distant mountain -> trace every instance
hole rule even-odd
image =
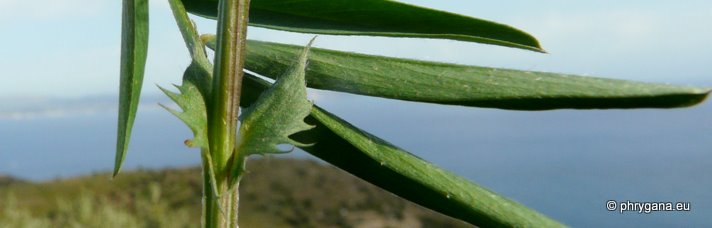
[[[0,97],[0,120],[8,119],[12,120],[77,116],[92,115],[100,113],[115,113],[118,106],[118,96],[102,95],[104,96],[94,96],[71,98],[37,97]],[[163,103],[171,106],[172,104],[167,97],[160,95],[146,95],[141,98],[140,109],[159,109],[158,103]]]

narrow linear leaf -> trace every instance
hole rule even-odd
[[[316,143],[312,146],[301,148],[309,153],[340,168],[345,170],[360,178],[406,199],[436,211],[481,227],[559,227],[563,225],[537,212],[475,184],[463,178],[439,168],[411,154],[357,128],[314,105],[307,122],[317,127],[294,135],[295,140],[305,143]],[[253,103],[259,93],[267,88],[268,83],[246,73],[244,88],[243,104]]]
[[[119,173],[127,152],[133,125],[136,113],[138,107],[147,56],[148,40],[148,0],[124,0],[122,7],[122,33],[121,56],[120,77],[119,108],[117,138],[115,164],[113,174],[114,178]]]
[[[252,0],[251,5],[249,23],[253,26],[279,30],[306,33],[338,35],[353,35],[430,38],[448,39],[497,45],[543,52],[537,40],[529,34],[509,26],[479,19],[456,14],[407,4],[389,0],[307,0],[293,1],[271,0]],[[216,18],[218,0],[182,0],[189,12],[208,18]]]
[[[312,112],[312,116],[325,127],[319,135],[315,148],[305,148],[309,153],[376,185],[402,197],[444,214],[460,219],[477,226],[488,227],[562,227],[563,225],[543,215],[520,204],[470,182],[466,179],[444,170],[353,126],[333,115],[317,107]],[[351,145],[356,150],[344,149],[344,145]]]
[[[233,185],[241,175],[243,164],[242,160],[248,156],[254,154],[283,153],[289,151],[282,151],[277,146],[283,144],[290,144],[298,146],[307,146],[307,144],[300,143],[289,138],[289,136],[302,131],[308,130],[314,127],[304,123],[304,118],[309,115],[312,104],[307,98],[305,76],[308,54],[313,38],[299,57],[297,62],[272,85],[266,92],[262,93],[253,105],[243,111],[240,117],[241,123],[236,147],[237,161],[233,168],[229,187]]]
[[[710,92],[710,88],[699,88],[637,82],[561,74],[469,66],[394,58],[368,55],[313,48],[306,76],[309,87],[372,96],[420,102],[518,110],[586,109],[641,108],[671,108],[691,106],[703,102]],[[296,46],[256,41],[249,41],[248,46],[248,54],[245,66],[249,70],[268,77],[283,71],[289,66],[289,60],[298,55],[300,49]]]

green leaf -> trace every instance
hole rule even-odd
[[[183,78],[183,84],[177,87],[180,93],[173,93],[159,86],[161,90],[175,102],[184,112],[179,112],[163,106],[165,108],[184,122],[194,132],[194,140],[185,142],[189,146],[208,150],[209,146],[208,140],[207,111],[207,101],[211,94],[212,74],[213,67],[207,58],[205,51],[205,46],[199,36],[183,5],[180,0],[168,0],[175,19],[192,59],[191,63],[184,73]]]
[[[312,104],[307,98],[305,76],[305,71],[310,43],[300,55],[297,64],[294,64],[289,71],[278,78],[274,85],[259,97],[251,107],[244,110],[240,117],[241,122],[237,144],[237,151],[243,155],[275,153],[284,153],[277,146],[281,144],[290,144],[300,146],[308,146],[288,138],[292,134],[312,128],[312,126],[304,123],[304,119],[310,112]]]
[[[288,144],[305,147],[309,145],[289,139],[290,135],[314,128],[304,122],[304,118],[309,115],[312,105],[307,99],[305,76],[305,70],[307,63],[309,49],[313,41],[313,38],[299,57],[297,62],[285,73],[264,93],[260,92],[259,96],[250,108],[245,109],[240,116],[241,123],[235,151],[235,160],[231,168],[231,174],[228,186],[234,186],[239,180],[244,169],[244,162],[246,157],[253,154],[285,153],[277,147],[283,144]],[[257,97],[253,94],[252,98]]]
[[[205,71],[196,63],[192,63],[184,74],[182,86],[175,86],[179,89],[180,93],[175,93],[167,90],[159,86],[159,88],[181,108],[184,112],[179,112],[165,106],[161,105],[184,122],[192,131],[195,139],[186,141],[186,145],[203,149],[209,149],[207,134],[207,114],[205,100],[201,91],[205,91],[209,84],[210,77],[209,73]]]
[[[205,151],[209,149],[207,118],[207,99],[210,95],[212,80],[212,67],[205,53],[205,46],[202,42],[192,22],[189,18],[180,0],[168,0],[179,29],[191,55],[192,61],[184,73],[183,78],[183,82],[181,86],[176,86],[180,93],[174,93],[159,86],[159,88],[181,108],[184,112],[179,112],[162,105],[166,109],[184,122],[192,131],[194,135],[194,140],[186,140],[186,145],[193,147],[198,147]]]
[[[355,127],[314,105],[306,122],[316,125],[314,129],[296,134],[293,139],[305,143],[316,143],[312,146],[301,148],[309,153],[340,168],[345,170],[360,178],[406,199],[436,211],[481,227],[559,227],[563,225],[514,201],[508,199],[454,174],[446,171]],[[255,97],[268,86],[267,82],[247,74],[244,81],[242,103],[246,105],[254,101]]]
[[[127,152],[134,120],[138,106],[145,68],[147,56],[148,40],[148,0],[124,0],[122,8],[122,33],[121,56],[120,79],[119,110],[116,151],[115,164],[113,174],[115,177],[119,172]]]
[[[194,61],[185,71],[183,79],[183,84],[180,86],[175,86],[179,89],[179,93],[172,92],[159,86],[159,88],[179,106],[183,111],[179,112],[161,104],[161,106],[183,121],[191,130],[195,137],[191,140],[186,140],[185,144],[190,147],[196,147],[201,149],[201,156],[203,165],[207,171],[205,174],[206,182],[210,184],[215,196],[219,196],[213,162],[209,152],[209,147],[207,119],[207,112],[204,95],[209,88],[211,77],[210,72],[203,69],[201,65]]]
[[[702,102],[710,92],[710,88],[697,88],[580,76],[460,65],[412,60],[368,55],[313,48],[311,52],[310,65],[306,74],[308,87],[372,96],[420,102],[518,110],[586,109],[641,108],[670,108],[691,106]],[[245,67],[254,72],[269,77],[285,70],[289,65],[289,60],[298,55],[299,47],[268,42],[250,41],[248,45],[248,54]],[[205,40],[213,40],[206,36]]]
[[[207,98],[211,96],[212,72],[212,65],[207,58],[205,51],[205,46],[201,40],[194,25],[190,20],[180,0],[168,0],[175,19],[190,53],[192,58],[192,62],[186,70],[183,77],[183,84],[177,87],[181,93],[174,93],[158,86],[163,92],[179,105],[183,112],[178,112],[161,105],[184,122],[192,131],[194,135],[194,140],[186,140],[185,144],[190,147],[197,147],[201,148],[201,157],[204,169],[208,171],[203,173],[205,185],[210,187],[205,189],[212,189],[212,195],[205,193],[204,197],[220,196],[218,190],[215,172],[214,163],[210,154],[207,126]]]
[[[265,28],[305,33],[337,35],[354,35],[429,38],[449,39],[490,44],[543,52],[537,40],[529,34],[509,26],[452,13],[420,7],[389,0],[306,0],[294,1],[272,0],[251,0],[249,19],[250,25]],[[205,17],[216,18],[218,0],[182,0],[189,12]]]
[[[159,86],[159,88],[181,108],[184,112],[179,112],[162,105],[165,108],[184,122],[192,131],[194,135],[194,140],[186,140],[186,145],[193,147],[198,147],[205,151],[209,149],[207,118],[207,101],[210,96],[212,80],[212,67],[205,53],[205,46],[199,36],[196,29],[190,20],[180,0],[168,0],[177,24],[182,35],[185,43],[191,55],[192,61],[184,73],[183,78],[183,82],[181,86],[176,86],[180,93],[174,93]]]
[[[183,121],[191,130],[195,137],[191,140],[186,140],[185,144],[190,147],[196,147],[201,149],[201,156],[204,167],[207,171],[205,175],[207,181],[212,187],[214,196],[219,196],[213,162],[209,152],[209,146],[207,120],[207,113],[204,94],[208,91],[210,83],[211,75],[209,71],[205,71],[195,60],[185,71],[183,79],[183,84],[180,86],[175,86],[179,89],[179,93],[172,92],[159,86],[159,88],[179,106],[183,111],[179,112],[161,104],[161,106]]]
[[[308,145],[289,139],[290,135],[314,128],[303,121],[308,114],[313,104],[307,98],[307,88],[304,76],[307,65],[307,58],[313,39],[312,39],[302,52],[297,62],[285,73],[265,92],[261,92],[255,102],[240,115],[240,128],[232,164],[230,168],[231,172],[228,185],[232,188],[238,182],[244,171],[246,158],[253,154],[284,153],[288,151],[279,150],[278,145],[289,144],[303,147]]]

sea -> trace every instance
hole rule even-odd
[[[712,102],[685,109],[514,111],[406,102],[312,90],[309,97],[317,104],[359,127],[423,158],[485,187],[524,204],[568,225],[579,227],[703,227],[712,225],[712,179],[708,174],[712,173]],[[116,98],[108,96],[73,98],[0,98],[0,173],[34,181],[43,181],[109,171],[113,166],[116,131]],[[172,102],[155,94],[142,99],[124,169],[182,167],[199,165],[199,151],[184,147],[183,141],[191,137],[191,132],[176,118],[158,106],[160,102],[171,106]],[[669,203],[675,206],[680,203],[690,209],[683,211],[655,211],[651,203]],[[274,156],[316,159],[296,149],[292,154]],[[611,200],[616,207],[610,211]],[[621,211],[621,206],[627,207],[628,211]]]

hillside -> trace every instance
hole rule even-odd
[[[22,183],[22,181],[9,176],[4,175],[0,174],[0,188],[6,186],[8,186],[12,184],[17,184]]]
[[[58,227],[82,225],[90,227],[195,227],[199,226],[202,184],[199,168],[158,170],[139,170],[123,173],[112,182],[108,173],[37,183],[24,182],[7,177],[0,178],[0,227]],[[410,203],[335,168],[312,161],[273,158],[253,160],[248,165],[249,172],[241,183],[240,222],[243,227],[468,227],[468,225]]]

